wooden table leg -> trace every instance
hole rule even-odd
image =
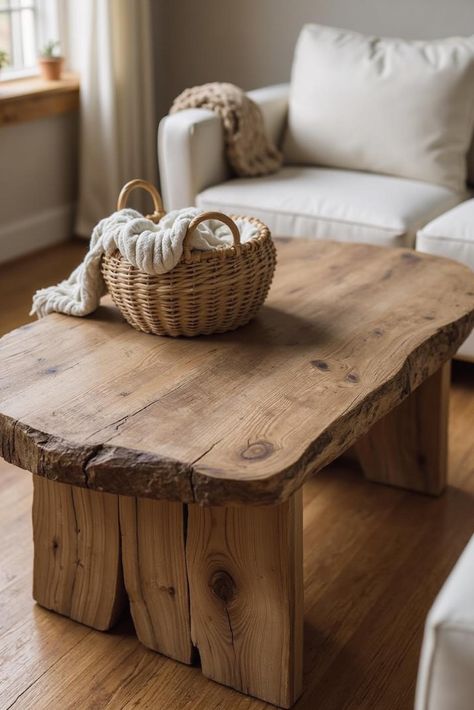
[[[39,476],[33,476],[34,486],[33,509],[34,565],[33,597],[41,605],[99,630],[106,630],[114,624],[126,603],[123,586],[120,548],[119,509],[117,496],[106,493],[100,493],[48,480]]]
[[[447,443],[450,376],[450,361],[424,382],[395,409],[379,421],[355,446],[356,453],[367,478],[373,481],[388,484],[434,495],[440,495],[446,484],[447,470]]]
[[[152,649],[185,663],[191,663],[193,654],[190,630],[189,600],[185,556],[184,506],[180,503],[120,496],[120,513],[122,536],[122,551],[125,583],[137,636],[143,644]]]
[[[302,639],[303,617],[302,552],[302,494],[299,490],[291,499],[277,506],[259,507],[250,506],[205,508],[194,505],[189,505],[187,556],[191,603],[191,631],[193,640],[199,650],[204,676],[287,709],[297,700],[302,688]]]

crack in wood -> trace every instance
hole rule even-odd
[[[145,411],[150,407],[159,402],[162,397],[159,397],[134,411],[128,414],[123,416],[116,420],[111,422],[105,426],[95,431],[88,436],[86,440],[93,438],[99,433],[103,431],[106,431],[112,428],[114,429],[114,433],[108,439],[104,440],[104,444],[111,439],[120,429],[123,424],[127,422],[132,420],[135,416]]]
[[[82,466],[84,477],[84,483],[86,488],[90,488],[89,481],[89,473],[88,469],[89,465],[92,465],[92,461],[98,456],[103,447],[100,445],[94,447],[88,456],[86,456],[82,464]]]
[[[190,465],[192,466],[202,459],[219,444],[222,442],[225,437],[225,436],[219,439],[206,449],[202,454],[192,461]]]

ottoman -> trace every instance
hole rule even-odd
[[[449,258],[465,264],[474,270],[474,198],[460,204],[429,223],[417,233],[416,248],[419,251]],[[474,333],[472,333],[460,348],[456,357],[474,362]]]
[[[472,710],[474,703],[474,535],[444,585],[429,614],[426,623],[418,677],[415,710]]]

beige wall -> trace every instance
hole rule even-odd
[[[474,0],[173,0],[165,0],[157,18],[157,27],[166,27],[165,35],[157,38],[157,61],[164,72],[162,113],[174,96],[185,87],[210,81],[230,81],[247,89],[288,80],[294,44],[301,25],[311,21],[354,29],[362,32],[412,38],[430,38],[458,34],[474,34]]]
[[[74,202],[76,198],[77,148],[77,117],[74,113],[0,127],[0,263],[7,260],[69,238],[72,234]]]
[[[312,21],[350,28],[369,33],[423,38],[474,33],[474,0],[152,0],[154,12],[158,115],[165,114],[174,96],[187,86],[217,80],[231,81],[247,89],[288,80],[294,44],[300,28],[305,22]],[[77,146],[77,119],[73,116],[59,116],[29,123],[0,127],[0,261],[67,237],[71,234],[73,204],[76,198]]]

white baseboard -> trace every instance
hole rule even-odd
[[[68,204],[48,209],[8,224],[0,226],[0,263],[2,263],[38,250],[70,239],[73,234],[74,204]]]

